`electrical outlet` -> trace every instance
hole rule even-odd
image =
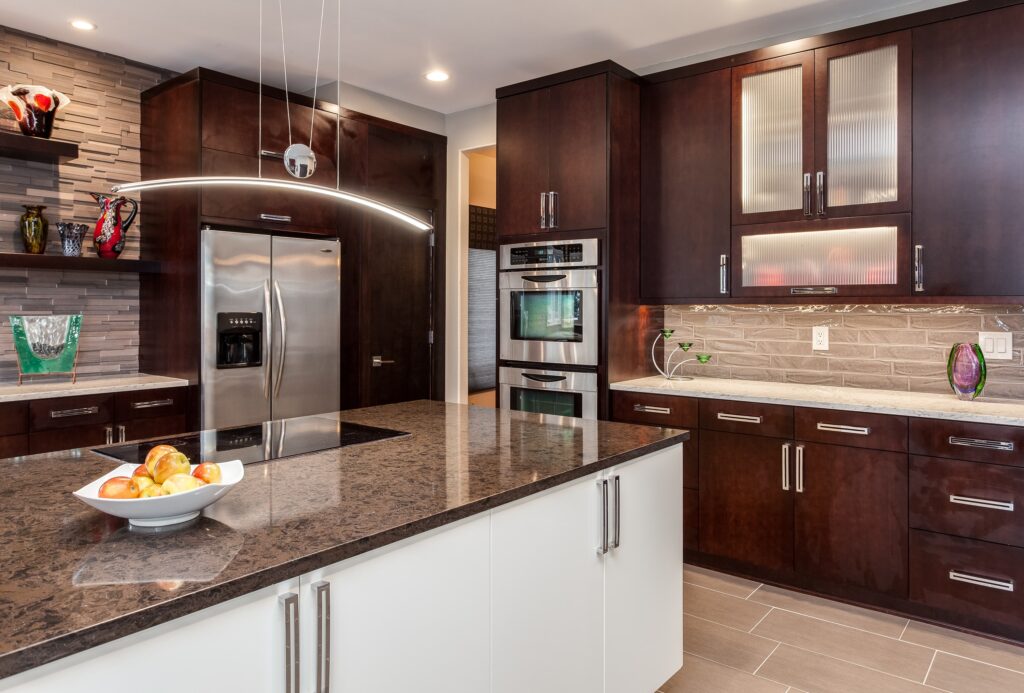
[[[829,325],[819,325],[812,328],[812,350],[829,350]]]
[[[1011,360],[1013,357],[1013,347],[1012,332],[979,332],[978,342],[986,359],[991,360]]]

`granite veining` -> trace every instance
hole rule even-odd
[[[72,385],[69,377],[55,376],[27,381],[20,386],[15,384],[0,384],[0,403],[38,399],[63,397],[177,387],[183,387],[189,384],[187,380],[154,375],[138,374],[139,375],[116,376],[87,379],[80,379]]]
[[[1022,426],[1024,422],[1024,402],[1017,400],[1003,400],[985,397],[972,401],[961,401],[952,394],[928,393],[732,379],[695,377],[691,380],[670,381],[658,376],[613,383],[610,387],[614,390],[715,399],[723,399],[841,410],[880,413],[915,417]]]
[[[420,401],[324,415],[345,421],[408,431],[406,437],[247,465],[245,479],[194,524],[172,534],[157,535],[128,532],[124,521],[107,516],[74,500],[70,493],[118,464],[85,449],[6,460],[0,492],[0,539],[6,548],[0,570],[0,679],[446,524],[680,442],[688,436],[685,431],[555,417],[436,402]]]

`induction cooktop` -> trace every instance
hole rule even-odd
[[[106,447],[93,451],[126,463],[141,464],[152,447],[161,444],[172,445],[194,462],[201,461],[221,462],[240,459],[244,465],[342,447],[362,444],[409,435],[405,432],[339,421],[325,416],[308,416],[297,418],[271,421],[254,425],[211,430],[163,439]]]

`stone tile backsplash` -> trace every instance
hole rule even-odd
[[[1013,333],[1014,345],[1012,361],[988,360],[988,381],[983,395],[997,397],[1024,398],[1024,306],[916,305],[696,305],[664,307],[664,325],[676,331],[669,342],[694,341],[694,350],[713,353],[712,363],[702,366],[696,363],[684,365],[679,372],[688,375],[927,392],[950,392],[945,369],[949,348],[956,342],[977,342],[979,331],[1004,331]],[[829,325],[830,350],[812,351],[810,334],[814,325]]]

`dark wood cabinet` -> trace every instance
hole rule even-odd
[[[641,217],[641,299],[648,301],[681,301],[694,298],[718,298],[729,295],[728,260],[731,253],[730,242],[730,70],[726,69],[646,86],[642,94]]]
[[[794,416],[795,436],[797,440],[871,449],[904,452],[908,451],[908,417],[883,414],[826,409],[797,407]]]
[[[933,419],[913,418],[909,423],[909,450],[914,454],[1024,467],[1024,427]]]
[[[0,436],[18,434],[24,433],[28,431],[28,402],[12,402],[0,404]]]
[[[546,210],[546,194],[548,190],[547,124],[546,119],[550,98],[548,89],[538,89],[499,100],[497,110],[497,167],[496,200],[498,209],[497,226],[499,236],[513,236],[540,232]]]
[[[29,454],[29,444],[28,435],[24,434],[18,435],[10,435],[0,436],[0,460],[4,459]]]
[[[124,442],[152,438],[177,435],[189,431],[184,414],[177,415],[152,417],[133,420],[118,425],[118,442]]]
[[[794,422],[793,408],[788,406],[726,400],[701,399],[700,404],[700,428],[729,432],[789,439],[793,438]]]
[[[908,465],[906,454],[797,441],[794,452],[795,570],[803,575],[836,583],[844,583],[905,598],[907,594],[908,519],[907,514]]]
[[[920,246],[923,274],[919,293],[929,296],[1024,296],[1024,277],[1018,269],[1024,264],[1024,245],[1020,243],[1019,224],[1024,215],[1024,139],[1021,134],[1021,115],[1024,109],[1024,42],[1024,6],[1016,5],[921,27],[914,30],[913,91],[914,245]]]
[[[97,424],[103,425],[112,423],[114,419],[114,394],[100,394],[32,400],[29,404],[29,415],[30,429],[33,433],[51,429],[81,427]]]
[[[695,490],[699,488],[698,474],[699,443],[699,410],[698,399],[668,395],[622,391],[611,391],[610,418],[614,421],[689,430],[690,438],[683,443],[684,453],[684,487]]]
[[[31,431],[29,437],[29,454],[35,454],[67,450],[85,447],[100,446],[111,443],[116,441],[113,422]]]

